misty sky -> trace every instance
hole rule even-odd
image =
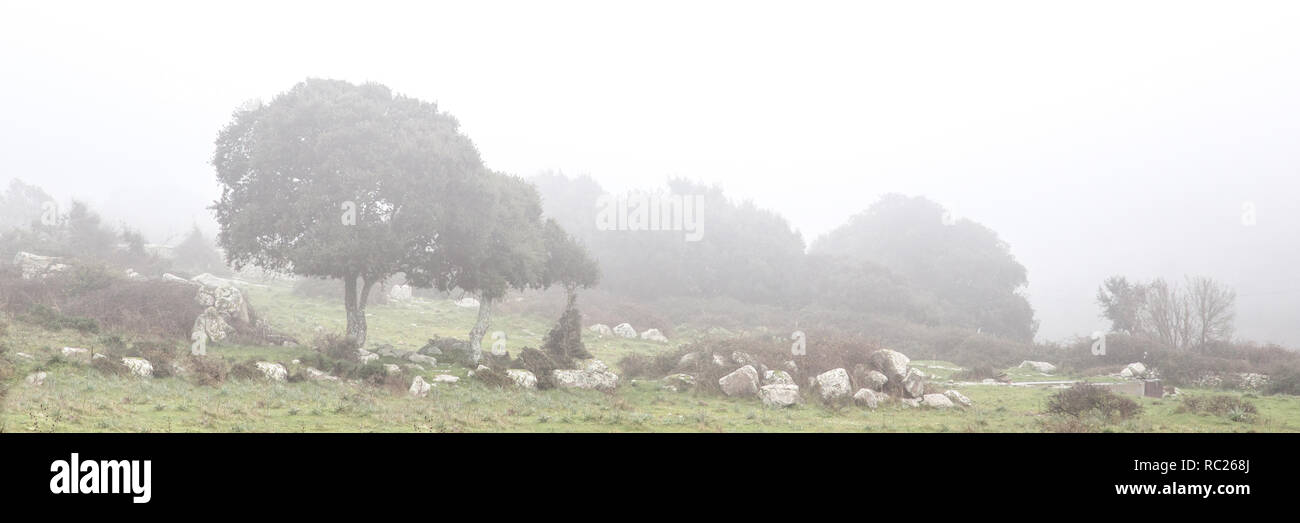
[[[88,201],[114,224],[125,219],[157,241],[173,241],[195,221],[210,232],[216,227],[205,207],[218,195],[210,159],[216,134],[236,106],[252,98],[267,100],[309,76],[381,82],[404,94],[438,103],[458,118],[491,168],[526,176],[548,169],[591,175],[611,191],[660,185],[669,175],[720,183],[729,194],[780,211],[811,242],[887,192],[924,195],[998,231],[1030,273],[1029,294],[1042,324],[1039,339],[1055,339],[1105,328],[1092,297],[1099,282],[1112,273],[1142,278],[1208,274],[1237,288],[1240,337],[1300,346],[1300,8],[1291,4],[1087,2],[1068,9],[1052,3],[855,3],[657,2],[391,4],[380,2],[326,2],[78,3],[0,1],[0,183],[17,176],[63,200],[72,196]],[[1254,227],[1241,223],[1245,204],[1256,208]]]

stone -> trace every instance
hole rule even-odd
[[[1056,372],[1057,367],[1051,363],[1039,361],[1033,361],[1025,360],[1017,367],[1022,368],[1028,368],[1044,374],[1050,374]]]
[[[63,263],[56,257],[38,255],[26,252],[18,252],[13,259],[13,264],[20,272],[22,279],[39,279],[48,277],[67,270],[69,266]]]
[[[402,284],[404,285],[395,285],[389,289],[388,299],[393,302],[410,302],[413,298],[413,292],[411,286]]]
[[[790,407],[800,402],[799,387],[794,384],[774,384],[761,387],[759,391],[759,395],[762,402],[765,406],[780,407]]]
[[[970,399],[959,392],[955,390],[946,390],[943,394],[952,402],[963,407],[971,407],[973,403]]]
[[[154,370],[152,364],[148,361],[142,358],[134,357],[125,357],[120,361],[136,376],[146,378],[152,378]]]
[[[35,386],[41,386],[44,382],[48,375],[45,371],[39,371],[26,376],[25,381],[28,385]]]
[[[689,390],[695,386],[697,382],[695,377],[691,375],[682,373],[666,376],[661,380],[665,389],[675,392],[683,392]]]
[[[613,330],[607,325],[598,323],[591,326],[589,328],[590,331],[602,337],[611,336],[613,335]]]
[[[89,350],[84,348],[64,347],[60,350],[62,356],[69,359],[89,361],[91,358]]]
[[[753,365],[757,366],[758,364],[754,357],[747,353],[740,351],[732,351],[731,358],[732,362],[738,365]]]
[[[759,392],[759,377],[756,369],[750,365],[746,365],[734,371],[719,379],[719,385],[724,394],[728,396],[753,396]]]
[[[366,364],[373,361],[377,361],[381,357],[377,354],[363,349],[357,349],[357,358],[362,364]]]
[[[255,363],[256,368],[262,372],[266,378],[273,381],[282,382],[286,380],[288,373],[284,366],[278,363],[260,361]]]
[[[580,369],[557,369],[552,371],[553,380],[558,387],[567,388],[573,388],[590,389],[610,392],[617,388],[619,377],[608,369],[606,365],[599,360],[589,360],[582,363]]]
[[[219,342],[223,341],[236,331],[221,315],[215,307],[207,307],[204,312],[196,318],[192,328],[191,339],[196,340],[201,338],[210,341]]]
[[[882,373],[876,370],[872,370],[865,374],[864,381],[865,381],[864,386],[867,386],[876,391],[881,391],[888,382],[888,378]]]
[[[652,328],[641,333],[639,336],[642,340],[651,341],[661,343],[666,343],[669,341],[658,329]]]
[[[459,377],[451,375],[444,374],[440,374],[432,377],[432,382],[435,384],[441,383],[450,384],[454,384],[459,381]]]
[[[763,379],[762,381],[764,385],[773,385],[777,384],[796,385],[794,378],[787,371],[777,370],[767,370],[763,375]]]
[[[853,395],[854,402],[859,405],[865,406],[873,410],[877,408],[881,399],[875,391],[869,388],[862,388]]]
[[[1139,362],[1129,363],[1120,373],[1120,376],[1126,378],[1144,378],[1147,374],[1147,369],[1145,365]]]
[[[852,392],[851,387],[851,382],[848,372],[842,368],[837,368],[826,372],[822,373],[815,377],[815,389],[823,401],[828,402],[838,401],[848,398]]]
[[[206,274],[195,277],[194,281],[203,284],[198,290],[194,300],[203,307],[213,308],[228,323],[248,323],[250,318],[248,303],[240,290],[229,283],[229,281],[214,277]],[[206,275],[209,279],[203,279]]]
[[[627,323],[622,323],[612,329],[614,334],[622,338],[633,339],[637,338],[637,333],[631,325]]]
[[[422,364],[426,364],[430,366],[437,366],[437,359],[433,357],[417,353],[412,353],[407,355],[407,359],[413,363]]]
[[[389,345],[381,345],[372,351],[382,357],[385,357],[397,359],[406,359],[415,352],[408,350],[397,349]]]
[[[920,408],[921,404],[921,400],[913,398],[904,398],[900,399],[900,403],[907,408]]]
[[[336,381],[340,378],[336,377],[318,369],[311,367],[307,367],[303,370],[308,379],[319,381]]]
[[[537,378],[532,372],[522,369],[508,369],[506,372],[507,377],[519,387],[527,389],[537,389]]]
[[[401,369],[398,365],[394,364],[384,364],[383,366],[385,370],[386,374],[392,375],[401,373]]]
[[[712,363],[716,366],[720,366],[724,367],[730,365],[730,363],[722,354],[713,353],[711,356]]]
[[[943,394],[925,394],[921,400],[921,405],[932,408],[953,408],[954,404],[948,397]]]
[[[201,284],[196,283],[184,278],[175,275],[170,273],[165,273],[161,276],[163,280],[168,282],[183,283],[188,285],[192,285],[201,286]]]
[[[148,279],[137,272],[133,269],[128,268],[123,272],[126,278],[131,281],[145,281]]]
[[[409,394],[416,397],[422,397],[426,396],[433,386],[424,380],[422,376],[417,376],[414,377],[411,385],[408,390]]]
[[[924,379],[920,373],[914,369],[909,369],[907,374],[903,379],[901,383],[903,393],[906,398],[919,398],[924,394],[925,384]]]
[[[910,359],[905,355],[896,351],[886,349],[882,349],[874,352],[868,356],[868,361],[873,367],[886,375],[889,380],[902,380],[906,375],[909,369]]]

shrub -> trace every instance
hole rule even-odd
[[[153,368],[153,377],[158,378],[173,377],[173,364],[176,359],[178,352],[176,347],[168,342],[158,341],[143,341],[133,343],[127,355],[142,358],[149,361]]]
[[[1049,398],[1047,406],[1047,414],[1063,414],[1078,417],[1090,413],[1096,413],[1108,420],[1125,419],[1138,415],[1141,411],[1141,405],[1129,398],[1123,397],[1106,388],[1086,383],[1078,383],[1071,387],[1063,390]]]
[[[102,374],[109,376],[122,376],[126,375],[130,372],[128,368],[114,357],[97,357],[91,359],[91,367]]]
[[[553,328],[548,332],[542,349],[558,364],[568,367],[572,365],[573,360],[592,358],[582,341],[582,325],[581,314],[576,307],[575,300],[571,296],[563,313]]]
[[[230,370],[229,364],[223,359],[212,356],[190,356],[188,362],[195,383],[202,386],[213,386],[221,384],[227,380]]]
[[[25,321],[38,325],[48,330],[57,331],[65,329],[72,329],[88,333],[94,333],[99,331],[99,324],[92,319],[81,317],[67,316],[52,308],[38,304],[31,307],[26,315],[21,318]]]
[[[559,367],[547,354],[535,348],[526,347],[521,350],[518,358],[513,365],[514,368],[521,368],[532,372],[538,380],[537,385],[539,390],[551,389],[555,387],[553,371]]]
[[[356,361],[359,355],[358,351],[358,347],[355,340],[343,335],[335,333],[330,333],[319,336],[314,339],[312,344],[315,351],[331,359],[340,360]]]
[[[1183,399],[1175,412],[1188,412],[1215,415],[1225,417],[1233,421],[1247,422],[1253,419],[1258,413],[1256,406],[1250,402],[1234,396],[1226,395],[1218,395],[1214,396],[1189,396]]]

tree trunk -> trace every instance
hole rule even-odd
[[[470,358],[471,362],[476,364],[480,361],[482,353],[481,345],[481,341],[490,326],[490,321],[492,300],[486,297],[480,297],[480,303],[476,322],[469,334],[469,342]]]
[[[347,316],[346,336],[359,348],[365,347],[367,328],[365,314],[365,304],[367,296],[374,282],[364,282],[362,288],[359,293],[358,287],[357,276],[344,277],[345,289],[345,308]]]

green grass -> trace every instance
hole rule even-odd
[[[89,367],[52,358],[62,346],[103,349],[100,335],[51,330],[12,320],[4,339],[17,372],[0,416],[0,430],[15,432],[391,432],[465,432],[470,431],[565,432],[1039,432],[1050,419],[1040,413],[1054,388],[978,385],[956,387],[975,402],[974,408],[946,410],[911,409],[891,402],[874,411],[850,406],[832,409],[810,401],[790,409],[769,409],[756,400],[666,391],[654,380],[624,380],[616,394],[574,390],[529,391],[494,388],[468,378],[455,385],[439,385],[425,398],[412,398],[403,391],[344,382],[271,383],[260,380],[234,380],[217,387],[201,387],[179,378],[151,379],[103,376]],[[1246,396],[1260,412],[1249,421],[1234,421],[1226,417],[1178,411],[1179,398],[1140,398],[1144,412],[1135,419],[1105,425],[1101,430],[1123,432],[1300,432],[1300,397],[1284,396]],[[404,306],[371,306],[369,319],[371,343],[416,350],[432,335],[464,337],[476,313],[443,300]],[[333,333],[343,329],[343,307],[332,302],[297,298],[282,285],[249,289],[252,303],[274,326],[308,342],[319,324]],[[554,318],[498,315],[491,330],[507,331],[512,354],[525,346],[538,346]],[[667,344],[589,336],[586,340],[592,353],[613,366],[625,354],[672,350],[679,340]],[[209,353],[238,360],[263,359],[288,363],[310,349],[209,345]],[[936,380],[946,380],[959,366],[940,361],[917,361],[913,363]],[[1016,368],[1008,372],[1019,381],[1090,378],[1043,375]],[[25,385],[20,378],[39,368],[49,373],[43,386]],[[465,376],[465,369],[441,364],[420,374],[427,376],[443,373]],[[1240,393],[1184,390],[1183,395]],[[14,357],[15,352],[31,353],[32,359]]]

